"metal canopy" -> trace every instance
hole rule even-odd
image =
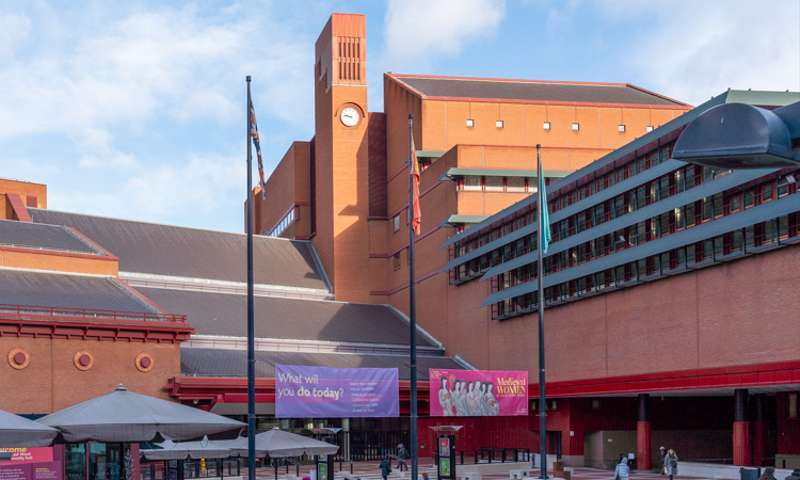
[[[672,155],[675,159],[716,168],[732,169],[800,166],[800,153],[793,151],[790,127],[779,112],[786,113],[799,112],[795,106],[790,106],[774,111],[752,105],[740,103],[728,103],[711,108],[689,123],[676,142]],[[791,115],[785,115],[791,119]]]
[[[41,447],[50,445],[58,433],[56,429],[50,427],[11,413],[0,410],[0,447]]]
[[[210,441],[205,436],[202,441],[176,443],[170,440],[161,443],[157,449],[142,449],[141,454],[148,460],[175,460],[198,459],[202,458],[211,459],[226,458],[239,454],[230,447],[230,441]]]
[[[96,441],[105,442],[148,442],[164,438],[187,440],[207,435],[242,429],[245,425],[241,422],[177,403],[127,391],[123,385],[119,385],[114,391],[66,408],[37,420],[41,424],[59,429],[66,442]]]
[[[293,457],[305,455],[335,455],[339,449],[339,446],[308,437],[281,430],[276,427],[271,430],[256,435],[256,450],[260,452],[265,452],[271,457]]]

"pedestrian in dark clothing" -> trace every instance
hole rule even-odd
[[[388,477],[392,470],[391,461],[388,456],[389,455],[385,455],[379,466],[383,480],[387,480]]]
[[[766,467],[764,471],[759,480],[777,480],[774,474],[775,470],[773,467]]]
[[[403,443],[399,443],[397,449],[397,462],[398,460],[397,467],[400,472],[407,471],[408,467],[407,466],[406,461],[408,457],[408,453]]]
[[[666,470],[665,457],[667,453],[667,451],[665,447],[660,445],[659,450],[660,474],[662,475],[666,475]]]

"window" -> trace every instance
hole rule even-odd
[[[525,192],[525,177],[507,177],[506,190],[509,192]]]
[[[277,237],[284,233],[295,221],[295,208],[293,205],[288,211],[273,227],[269,232],[268,235]]]
[[[504,121],[502,120],[496,120],[496,124],[495,122],[496,128],[500,129],[504,128]]]
[[[538,181],[537,177],[528,177],[527,180],[527,188],[528,192],[530,192],[534,193],[538,192]]]
[[[790,393],[788,396],[788,415],[787,415],[789,419],[798,419],[798,393]]]
[[[495,192],[503,192],[503,177],[487,176],[485,179],[485,191],[490,192],[488,191]]]
[[[468,118],[465,123],[467,128],[472,128],[474,127],[475,123],[474,119]]]
[[[618,132],[621,133],[625,133],[626,129],[626,125],[621,123],[617,127]]]
[[[482,190],[481,176],[470,175],[464,177],[464,191],[478,191]]]
[[[392,224],[393,232],[398,232],[400,229],[400,214],[396,214],[392,219]]]
[[[547,121],[546,120],[543,124],[543,129],[546,131],[550,131],[551,129],[551,122]]]
[[[401,266],[400,259],[400,252],[394,254],[392,258],[393,262],[393,270],[395,271],[399,270]]]
[[[577,132],[580,130],[580,126],[579,122],[572,122],[571,125],[571,129],[573,132]]]

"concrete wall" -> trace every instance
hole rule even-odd
[[[617,463],[620,454],[626,454],[636,451],[636,431],[599,431],[586,434],[584,442],[584,465],[589,467],[600,468],[610,468]]]

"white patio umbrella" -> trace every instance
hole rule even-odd
[[[48,446],[52,444],[53,440],[59,432],[55,429],[50,427],[5,411],[0,410],[0,447],[37,447]]]
[[[227,458],[239,454],[235,449],[223,446],[226,441],[211,441],[205,436],[202,441],[186,442],[175,442],[168,440],[157,445],[162,448],[152,449],[144,449],[140,450],[141,454],[148,460],[175,460],[198,459],[202,458],[211,459]]]
[[[339,448],[338,446],[312,438],[297,434],[281,430],[276,427],[271,430],[257,434],[256,437],[256,451],[267,453],[271,458],[286,457],[295,457],[305,455],[316,455],[323,456],[336,454]],[[242,437],[245,453],[247,448],[247,439]]]
[[[203,436],[240,429],[246,425],[241,422],[195,408],[176,403],[128,391],[123,385],[119,385],[115,390],[107,394],[82,402],[41,418],[37,422],[60,430],[65,441],[70,442],[95,441],[106,442],[149,442],[169,438],[175,440],[187,440]]]

